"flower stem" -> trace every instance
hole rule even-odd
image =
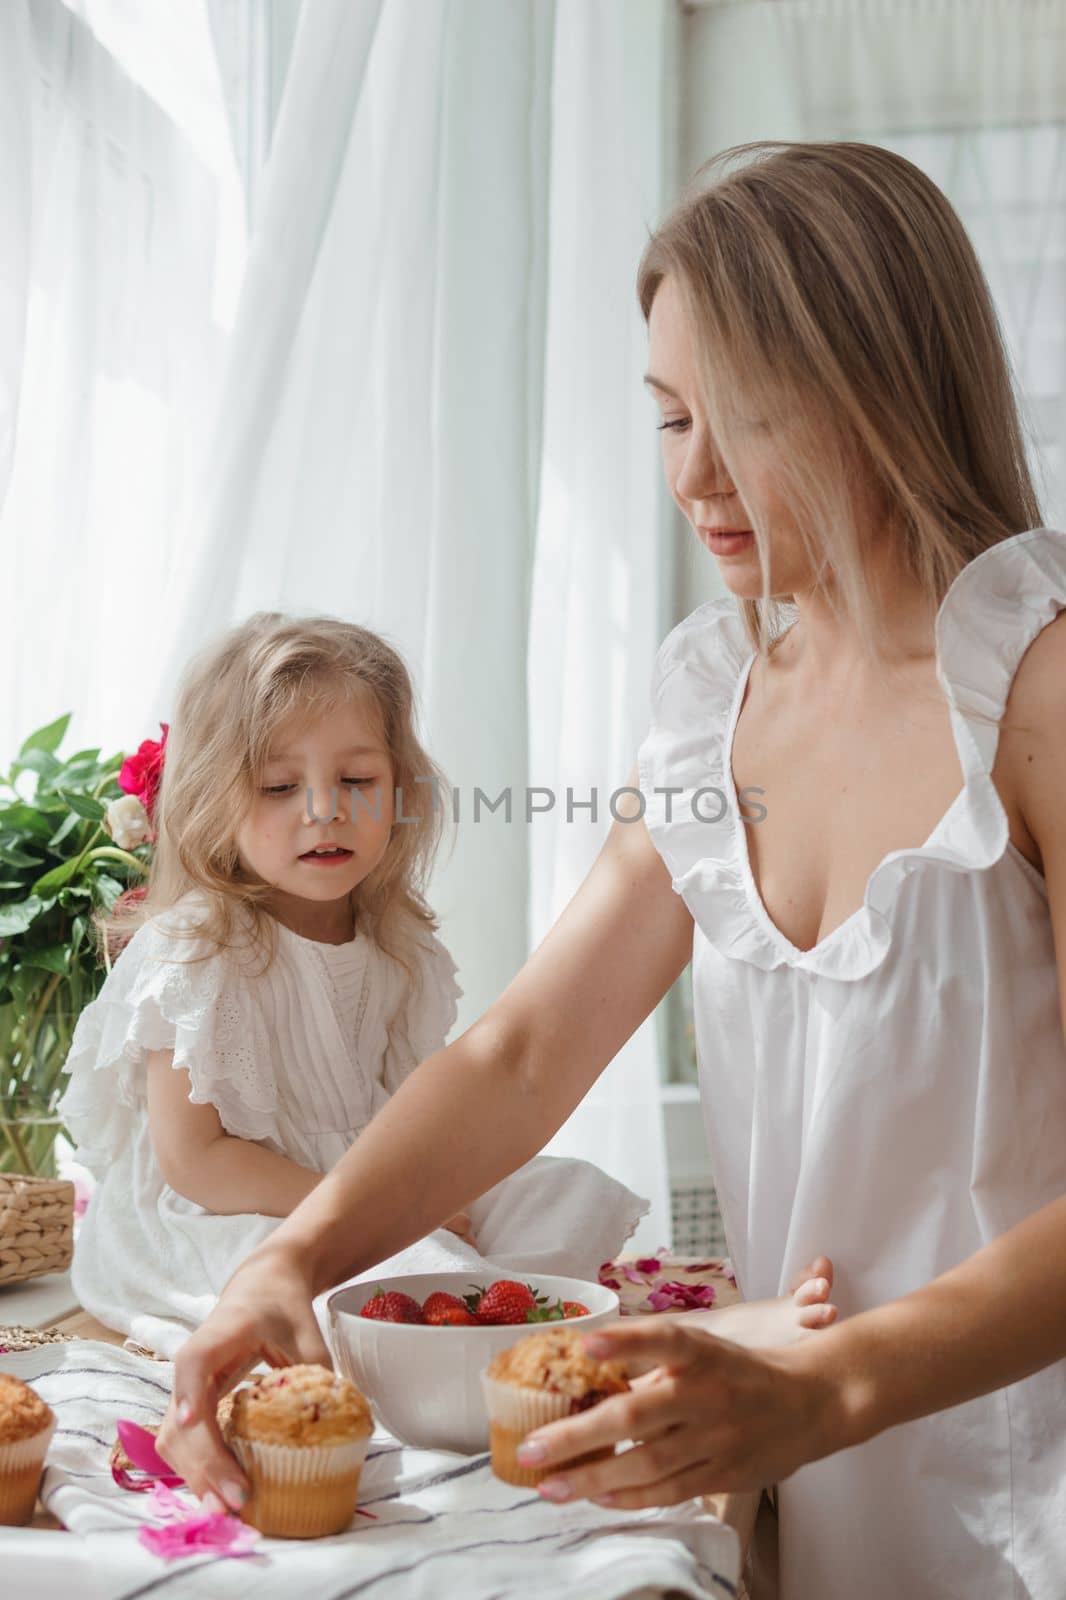
[[[115,846],[100,846],[90,851],[85,858],[86,862],[102,859],[115,859],[135,868],[142,876],[147,876],[150,869],[148,865],[130,853]]]

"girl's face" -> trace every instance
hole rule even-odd
[[[311,723],[297,712],[277,731],[253,803],[237,834],[237,846],[243,867],[277,888],[274,908],[281,920],[310,937],[350,934],[350,892],[370,874],[386,853],[394,817],[393,768],[376,708],[369,696],[334,709]],[[335,860],[317,861],[308,855],[318,846],[339,845],[345,853]]]
[[[649,319],[649,372],[645,381],[660,405],[663,464],[671,494],[703,545],[715,555],[723,581],[737,597],[755,599],[762,596],[763,581],[758,549],[753,535],[739,543],[734,553],[712,551],[710,535],[713,530],[752,530],[751,517],[720,456],[702,407],[690,327],[673,279],[665,277],[655,294]],[[739,421],[734,453],[740,457],[767,524],[772,545],[771,594],[788,597],[811,586],[814,576],[812,565],[779,484],[781,452],[787,445],[787,426],[752,417]]]

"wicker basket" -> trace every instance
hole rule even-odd
[[[0,1286],[63,1270],[70,1265],[73,1253],[74,1184],[67,1180],[0,1173]]]

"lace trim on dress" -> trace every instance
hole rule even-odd
[[[924,844],[888,853],[869,876],[862,906],[808,952],[795,947],[768,917],[751,874],[745,833],[731,771],[732,742],[753,654],[731,596],[701,606],[673,630],[661,647],[653,675],[651,728],[637,755],[646,824],[679,892],[710,942],[722,953],[770,971],[784,964],[815,975],[847,980],[863,978],[882,964],[892,944],[894,905],[907,875],[930,866],[965,872],[986,870],[1002,857],[1009,843],[1008,820],[991,777],[1000,730],[982,718],[1001,718],[1017,667],[1033,639],[1066,605],[1066,532],[1041,527],[1015,535],[984,551],[959,573],[941,603],[935,625],[938,679],[947,697],[965,785]]]
[[[72,1078],[62,1104],[63,1117],[88,1166],[103,1165],[121,1146],[144,1096],[144,1066],[149,1050],[173,1049],[173,1066],[189,1072],[192,1102],[214,1105],[227,1132],[253,1141],[269,1137],[276,1125],[277,1099],[275,1087],[256,1064],[271,1060],[263,1025],[249,986],[233,976],[225,952],[195,960],[209,948],[205,942],[169,938],[157,920],[139,929],[117,960],[102,992],[79,1016],[66,1064]]]

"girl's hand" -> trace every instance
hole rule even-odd
[[[686,1324],[686,1317],[648,1316],[597,1330],[584,1338],[590,1355],[622,1359],[637,1376],[629,1393],[606,1399],[587,1411],[535,1431],[519,1449],[519,1462],[537,1466],[559,1464],[559,1472],[538,1486],[547,1499],[587,1499],[625,1509],[672,1505],[698,1495],[761,1489],[844,1444],[843,1408],[834,1384],[812,1357],[822,1337],[783,1349],[750,1351]],[[568,1470],[566,1459],[625,1439],[635,1441],[633,1447],[603,1461]],[[528,1453],[533,1442],[542,1447],[540,1456]]]
[[[247,1482],[238,1463],[225,1447],[216,1421],[217,1401],[261,1361],[276,1367],[305,1362],[333,1366],[313,1312],[310,1282],[297,1261],[267,1243],[235,1273],[215,1310],[181,1348],[176,1356],[173,1395],[156,1442],[159,1453],[197,1495],[217,1497],[216,1509],[239,1509],[247,1495]]]
[[[442,1225],[445,1229],[454,1233],[476,1249],[477,1243],[473,1230],[472,1222],[468,1214],[464,1212],[456,1213],[449,1221]]]

